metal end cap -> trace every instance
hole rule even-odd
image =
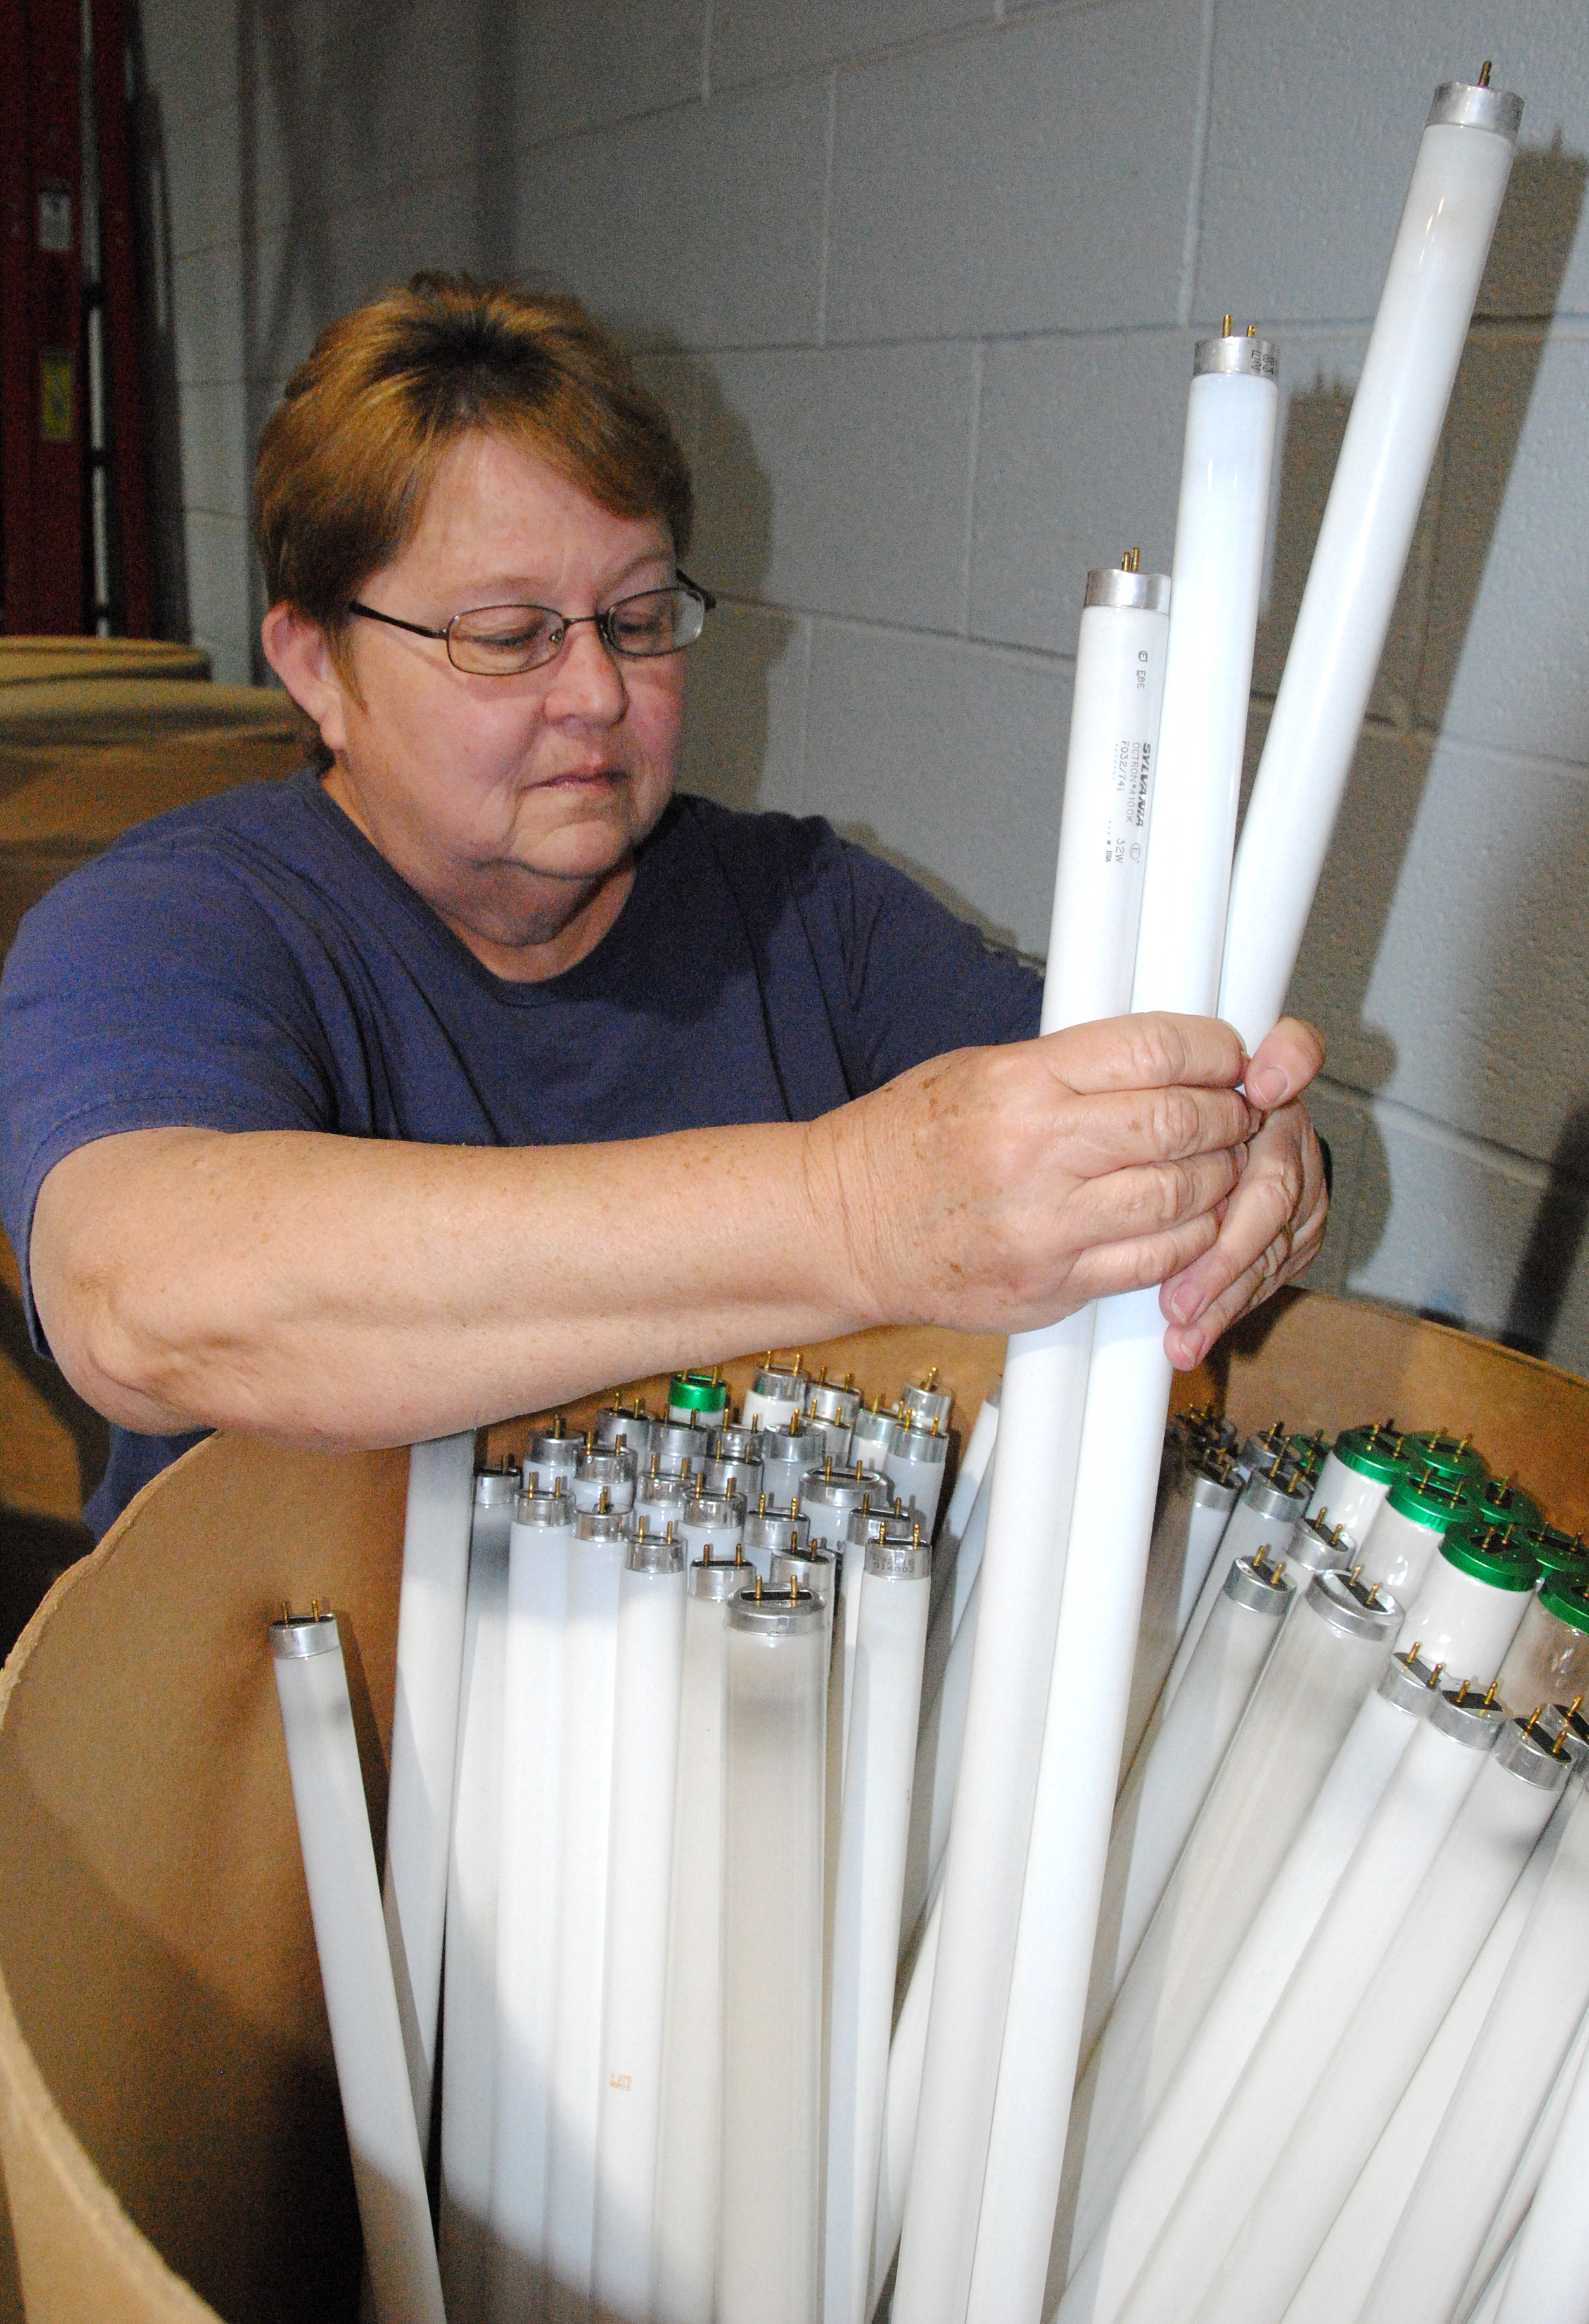
[[[1209,1507],[1226,1513],[1233,1508],[1242,1489],[1236,1482],[1222,1480],[1219,1477],[1199,1470],[1195,1478],[1192,1489],[1192,1499],[1197,1506]]]
[[[1266,1568],[1261,1572],[1251,1559],[1233,1560],[1222,1592],[1240,1606],[1278,1618],[1295,1594],[1295,1585],[1283,1572]]]
[[[805,1467],[818,1464],[827,1458],[827,1438],[821,1431],[802,1429],[797,1432],[785,1429],[768,1434],[763,1437],[762,1461],[765,1467]]]
[[[810,1385],[808,1376],[802,1370],[763,1366],[756,1370],[753,1383],[753,1392],[773,1400],[803,1402],[805,1393]]]
[[[1346,1568],[1353,1563],[1356,1546],[1344,1530],[1337,1539],[1332,1537],[1333,1530],[1322,1527],[1316,1518],[1305,1518],[1298,1524],[1283,1552],[1288,1566],[1309,1573]]]
[[[760,1597],[753,1587],[743,1590],[729,1601],[728,1623],[731,1628],[765,1636],[807,1631],[820,1625],[823,1611],[814,1593],[795,1583],[775,1591],[763,1589]]]
[[[571,1501],[566,1494],[559,1490],[549,1493],[522,1490],[518,1496],[514,1506],[513,1523],[517,1527],[532,1527],[563,1528],[571,1526],[574,1516]]]
[[[866,1574],[884,1580],[920,1580],[930,1576],[931,1553],[929,1545],[924,1540],[901,1541],[886,1537],[865,1546],[864,1570]]]
[[[814,1417],[827,1421],[851,1423],[860,1406],[860,1392],[854,1388],[845,1388],[837,1383],[821,1382],[812,1387],[808,1398],[808,1411]]]
[[[725,1492],[716,1494],[703,1493],[686,1500],[683,1521],[686,1525],[743,1526],[746,1520],[746,1505],[743,1495]]]
[[[1089,608],[1142,610],[1156,613],[1169,613],[1171,586],[1170,576],[1165,574],[1126,571],[1115,567],[1088,570],[1086,585],[1085,607]]]
[[[1498,134],[1515,143],[1519,133],[1524,100],[1515,93],[1474,84],[1453,82],[1440,85],[1436,90],[1426,125],[1453,125],[1480,129]]]
[[[574,1472],[581,1480],[595,1480],[601,1481],[633,1480],[638,1476],[638,1461],[636,1453],[625,1445],[599,1448],[579,1454]]]
[[[627,1527],[627,1515],[610,1511],[582,1511],[577,1514],[574,1522],[574,1536],[577,1541],[606,1543],[623,1541],[625,1537]]]
[[[626,1559],[627,1571],[664,1576],[683,1572],[685,1563],[683,1546],[676,1538],[670,1540],[664,1533],[654,1532],[648,1526],[643,1533],[629,1519],[630,1544]]]
[[[1557,1741],[1557,1738],[1541,1730],[1540,1725],[1514,1718],[1508,1720],[1498,1736],[1494,1748],[1496,1760],[1507,1772],[1539,1788],[1553,1792],[1561,1789],[1578,1756]]]
[[[1582,1709],[1559,1703],[1541,1707],[1538,1713],[1538,1731],[1543,1730],[1564,1749],[1575,1769],[1582,1773],[1589,1773],[1589,1720],[1585,1720]]]
[[[1201,339],[1194,348],[1193,378],[1213,374],[1255,376],[1271,382],[1278,381],[1278,346],[1270,340],[1244,335]]]
[[[688,1572],[687,1588],[689,1597],[727,1604],[744,1587],[745,1565],[736,1561],[705,1559],[691,1563]]]
[[[1311,1582],[1304,1602],[1311,1611],[1341,1634],[1364,1639],[1389,1640],[1401,1626],[1405,1610],[1400,1602],[1384,1591],[1371,1592],[1369,1585],[1353,1582],[1345,1572],[1332,1571],[1316,1575]]]
[[[318,1616],[289,1617],[270,1623],[269,1635],[273,1659],[305,1659],[340,1649],[340,1644],[336,1615],[329,1612]]]
[[[1462,1689],[1437,1690],[1428,1712],[1430,1723],[1445,1734],[1472,1748],[1489,1751],[1508,1722],[1508,1714],[1500,1702],[1486,1702],[1483,1693],[1467,1690],[1465,1700],[1459,1699]]]
[[[946,1459],[949,1438],[941,1426],[935,1434],[929,1423],[901,1425],[893,1450],[897,1455],[924,1466],[942,1465]]]
[[[1295,1520],[1300,1517],[1311,1497],[1310,1489],[1305,1485],[1289,1486],[1265,1477],[1255,1476],[1244,1489],[1241,1497],[1243,1504],[1268,1518]]]
[[[475,1480],[475,1501],[476,1508],[498,1507],[515,1500],[522,1489],[520,1471],[516,1463],[505,1471],[492,1471],[477,1473]]]
[[[1378,1682],[1377,1693],[1386,1702],[1418,1720],[1427,1715],[1438,1692],[1434,1684],[1435,1670],[1420,1659],[1407,1660],[1399,1655],[1393,1655]]]

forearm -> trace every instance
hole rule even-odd
[[[436,1148],[293,1133],[142,1132],[81,1148],[51,1172],[41,1196],[31,1252],[36,1298],[55,1355],[79,1391],[121,1425],[155,1433],[209,1425],[335,1447],[407,1442],[560,1401],[623,1378],[853,1329],[877,1320],[849,1264],[839,1189],[821,1128],[781,1123],[581,1148],[521,1149]]]

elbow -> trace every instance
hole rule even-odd
[[[52,1294],[36,1283],[35,1295],[52,1354],[64,1376],[79,1396],[115,1425],[143,1433],[166,1434],[217,1424],[211,1411],[199,1409],[192,1391],[199,1367],[193,1364],[147,1302],[126,1284],[100,1282],[90,1286],[56,1286]]]

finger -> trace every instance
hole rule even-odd
[[[1067,1111],[1063,1145],[1063,1166],[1075,1176],[1087,1180],[1130,1167],[1169,1162],[1246,1145],[1262,1121],[1237,1090],[1172,1087],[1160,1089],[1105,1093],[1078,1101]]]
[[[1322,1166],[1315,1136],[1299,1107],[1270,1118],[1252,1144],[1250,1166],[1230,1205],[1216,1251],[1182,1282],[1166,1287],[1165,1314],[1171,1323],[1193,1323],[1283,1229],[1297,1230],[1323,1191]]]
[[[1270,1111],[1296,1098],[1312,1081],[1322,1067],[1325,1053],[1323,1039],[1312,1027],[1295,1019],[1282,1019],[1254,1053],[1244,1074],[1244,1087],[1254,1103]]]
[[[1070,1276],[1073,1290],[1083,1299],[1096,1299],[1158,1285],[1194,1262],[1211,1247],[1218,1230],[1212,1213],[1208,1212],[1163,1233],[1095,1246],[1078,1260]]]
[[[1146,1090],[1182,1084],[1233,1088],[1241,1079],[1246,1063],[1239,1037],[1232,1028],[1215,1019],[1154,1012],[1094,1021],[1044,1037],[1040,1046],[1048,1052],[1060,1078],[1079,1095],[1112,1090]]]
[[[1234,1276],[1221,1293],[1200,1309],[1194,1323],[1183,1324],[1171,1319],[1165,1343],[1172,1361],[1186,1369],[1198,1362],[1223,1333],[1243,1314],[1306,1270],[1318,1253],[1327,1216],[1327,1198],[1320,1198],[1299,1226],[1289,1218],[1247,1267]],[[1166,1284],[1160,1306],[1173,1318],[1177,1285]],[[1209,1264],[1207,1256],[1187,1272],[1198,1275]]]
[[[1193,1326],[1169,1325],[1165,1335],[1166,1351],[1176,1368],[1188,1370],[1199,1363],[1217,1340],[1244,1314],[1252,1311],[1305,1272],[1317,1256],[1322,1239],[1322,1220],[1316,1229],[1279,1238]]]
[[[1088,1182],[1077,1198],[1073,1216],[1076,1236],[1084,1250],[1155,1238],[1214,1212],[1239,1185],[1245,1162],[1244,1149],[1236,1148],[1119,1170]],[[1212,1221],[1215,1235],[1219,1231],[1219,1221]]]

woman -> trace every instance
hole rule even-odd
[[[1249,1063],[1230,1028],[1196,1019],[1128,1019],[1037,1040],[1038,983],[894,872],[812,824],[675,799],[687,647],[711,602],[684,574],[692,496],[678,445],[614,347],[573,302],[423,276],[327,330],[263,431],[255,479],[256,532],[270,597],[263,647],[319,737],[315,765],[287,784],[253,787],[148,824],[52,892],[24,923],[4,980],[5,1212],[41,1336],[77,1388],[115,1424],[110,1470],[88,1512],[98,1528],[198,1430],[218,1425],[335,1447],[430,1437],[650,1371],[892,1321],[1002,1331],[1052,1319],[1097,1294],[1161,1281],[1171,1358],[1190,1366],[1230,1320],[1312,1259],[1327,1207],[1317,1144],[1296,1100],[1323,1059],[1316,1036],[1288,1022]]]

